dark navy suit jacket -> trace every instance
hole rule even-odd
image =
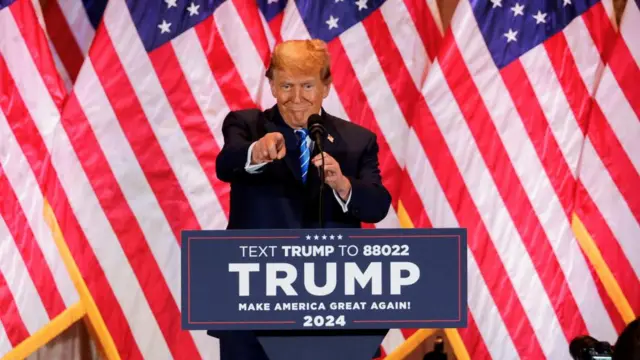
[[[229,229],[282,229],[319,228],[320,177],[316,168],[310,163],[306,183],[302,182],[299,158],[298,139],[292,128],[283,121],[277,106],[263,111],[255,109],[230,112],[224,121],[222,130],[225,144],[217,158],[216,168],[218,179],[231,183]],[[382,183],[378,158],[378,147],[375,134],[364,128],[326,113],[323,108],[322,117],[327,134],[322,140],[323,150],[335,158],[340,165],[342,173],[350,180],[352,187],[348,211],[344,212],[328,184],[324,187],[322,199],[324,228],[359,228],[362,222],[374,223],[380,221],[387,215],[391,202],[391,196]],[[221,360],[267,360],[253,332],[208,332],[220,340]],[[274,161],[262,167],[259,174],[250,174],[245,170],[249,146],[269,132],[279,132],[284,135],[286,146],[286,155],[284,159]],[[315,147],[312,156],[318,151]]]

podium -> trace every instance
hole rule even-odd
[[[316,359],[347,360],[370,360],[390,328],[459,328],[467,326],[467,229],[446,229],[295,229],[273,230],[217,230],[183,231],[181,247],[182,271],[182,328],[186,330],[208,330],[226,337],[255,335],[270,360]]]

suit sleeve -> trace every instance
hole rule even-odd
[[[375,223],[381,221],[388,213],[391,203],[391,195],[382,183],[381,173],[379,168],[378,153],[378,147],[375,135],[370,138],[365,151],[361,159],[357,177],[348,177],[352,187],[349,208],[349,213],[364,222],[369,223]]]
[[[222,131],[224,139],[224,145],[216,159],[216,167],[217,177],[224,182],[232,182],[251,175],[245,169],[249,148],[256,139],[252,139],[249,124],[235,113],[231,111],[223,122]]]

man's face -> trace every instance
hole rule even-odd
[[[314,75],[300,75],[280,70],[275,70],[273,79],[270,83],[272,94],[276,98],[279,110],[285,121],[288,125],[294,128],[306,127],[309,116],[320,112],[323,99],[329,94],[329,86],[324,84],[320,77],[319,71]]]

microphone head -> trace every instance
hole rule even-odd
[[[326,131],[325,128],[323,124],[323,120],[321,116],[317,114],[312,114],[308,119],[308,128],[310,133],[315,136],[316,134],[319,135],[324,135]]]

